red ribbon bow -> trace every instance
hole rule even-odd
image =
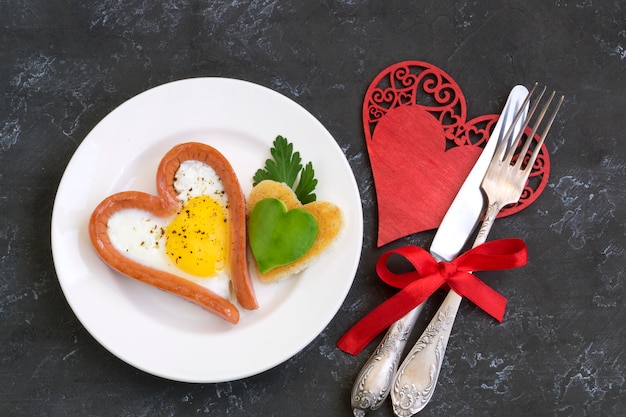
[[[416,246],[406,246],[391,250],[379,258],[376,268],[379,277],[388,284],[402,290],[384,302],[354,325],[336,344],[340,349],[353,355],[357,354],[375,337],[414,308],[423,302],[440,287],[446,284],[457,293],[471,301],[494,318],[502,322],[507,299],[470,273],[479,270],[501,270],[519,267],[527,264],[527,247],[521,239],[500,239],[483,244],[466,252],[450,262],[437,262],[428,251]],[[387,267],[387,261],[393,253],[405,257],[414,267],[415,271],[398,274],[391,272]]]

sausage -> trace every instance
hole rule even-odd
[[[197,160],[205,163],[214,169],[222,182],[229,200],[228,210],[231,223],[230,260],[231,280],[237,300],[241,306],[249,310],[259,308],[248,269],[246,243],[246,222],[245,199],[236,175],[232,167],[225,157],[213,147],[201,143],[191,142],[178,145],[165,154],[159,165],[156,178],[157,196],[137,191],[126,191],[109,196],[98,205],[92,214],[89,224],[90,239],[96,251],[102,260],[118,272],[186,299],[234,324],[239,321],[239,311],[232,303],[198,284],[166,272],[155,269],[132,260],[114,248],[108,236],[108,220],[115,213],[121,210],[134,208],[148,211],[159,217],[173,216],[181,208],[174,185],[174,177],[181,163],[188,160]]]
[[[191,142],[176,146],[164,156],[159,166],[157,176],[157,189],[160,195],[167,195],[168,203],[174,202],[178,205],[173,178],[181,163],[188,160],[197,160],[205,163],[213,168],[222,182],[229,200],[228,207],[231,220],[231,246],[230,250],[231,278],[237,300],[243,307],[249,310],[257,309],[258,305],[249,273],[247,259],[246,207],[245,198],[234,170],[226,158],[217,149],[201,143]]]

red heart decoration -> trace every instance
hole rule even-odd
[[[454,179],[466,177],[480,154],[480,147],[455,147],[446,152],[446,140],[443,128],[434,116],[419,106],[403,106],[393,110],[378,124],[369,151],[377,193],[380,227],[378,237],[379,246],[403,236],[410,230],[421,231],[437,227],[437,220],[441,221],[446,210],[444,201],[452,201],[458,191]],[[418,207],[428,207],[432,209],[419,212]],[[410,181],[409,178],[419,178],[419,181]],[[396,140],[384,140],[392,137]]]
[[[379,247],[394,240],[414,233],[437,228],[468,173],[472,168],[498,119],[498,115],[484,115],[466,122],[466,105],[463,93],[454,80],[442,70],[430,64],[419,61],[403,61],[388,67],[375,78],[366,92],[363,109],[363,120],[368,152],[373,172],[378,204],[379,226],[377,243]],[[546,186],[549,172],[549,158],[544,144],[538,157],[520,202],[501,211],[499,217],[510,215],[521,210],[533,202]]]

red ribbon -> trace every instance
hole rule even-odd
[[[414,246],[406,246],[394,249],[382,255],[375,266],[379,276],[384,282],[402,290],[376,308],[353,326],[338,342],[337,346],[345,352],[356,355],[379,334],[424,301],[439,288],[446,284],[458,294],[468,299],[494,318],[502,322],[506,305],[506,298],[491,288],[470,272],[481,270],[501,270],[519,267],[527,263],[527,247],[521,239],[502,239],[485,243],[466,252],[450,262],[438,262],[424,249]],[[411,263],[415,271],[397,274],[390,271],[387,267],[387,261],[392,254],[403,256]]]

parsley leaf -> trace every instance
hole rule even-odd
[[[308,162],[304,169],[302,169],[300,179],[298,184],[295,190],[295,192],[302,204],[306,204],[312,202],[316,200],[316,195],[317,194],[313,193],[318,182],[314,177],[314,171],[311,162]]]
[[[253,177],[253,186],[264,180],[272,180],[285,183],[294,190],[295,194],[303,205],[316,200],[316,196],[313,192],[318,182],[314,177],[314,170],[310,161],[303,169],[302,162],[299,152],[293,152],[293,144],[279,134],[276,138],[270,151],[273,159],[266,160],[264,169],[257,170]]]

